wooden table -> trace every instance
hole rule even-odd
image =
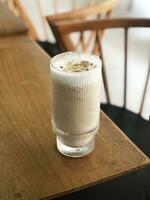
[[[23,35],[1,38],[0,41],[0,200],[18,199],[27,200],[45,200],[81,189],[110,179],[139,168],[149,164],[149,160],[120,130],[104,113],[101,113],[101,127],[99,135],[96,136],[96,148],[91,154],[85,157],[76,159],[66,157],[62,155],[56,150],[55,143],[55,136],[51,128],[50,117],[51,113],[50,102],[50,77],[49,66],[50,58],[32,41]]]

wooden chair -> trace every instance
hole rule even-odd
[[[0,0],[0,37],[7,37],[13,35],[25,34],[27,33],[27,29],[21,21],[20,19],[15,16],[14,16],[13,12],[10,11],[7,4],[5,2],[1,2]]]
[[[71,11],[62,13],[57,13],[53,15],[47,16],[46,18],[52,30],[61,51],[64,51],[63,47],[61,44],[61,40],[59,43],[59,37],[57,34],[53,25],[53,23],[61,21],[74,21],[78,20],[89,19],[89,17],[101,18],[101,17],[105,18],[109,18],[110,17],[112,12],[116,6],[118,2],[118,0],[108,0],[104,1],[99,2],[101,3],[96,3],[91,5],[89,5],[86,7],[78,9],[75,9]],[[91,42],[96,36],[95,31],[92,31],[88,38],[86,42],[85,41],[85,36],[82,30],[80,33],[79,39],[76,42],[76,49],[82,46],[82,47],[85,52],[88,48]],[[66,36],[66,40],[69,44],[70,48],[70,50],[74,50],[74,48],[69,36]]]
[[[31,18],[28,13],[23,3],[23,0],[5,0],[8,4],[9,7],[15,14],[20,16],[28,28],[28,34],[32,39],[36,40],[40,40],[40,38],[35,26],[32,21]],[[42,10],[42,4],[40,0],[36,0],[37,9],[42,22],[42,28],[44,31],[46,39],[48,38],[48,33],[46,28],[47,22],[46,22],[44,14]],[[53,9],[55,13],[58,13],[59,5],[59,1],[57,0],[53,0]],[[78,1],[76,0],[71,0],[71,6],[72,4],[71,10],[77,9],[76,8],[76,6]],[[87,3],[89,5],[93,4],[96,1],[90,0],[88,0]]]
[[[17,15],[21,18],[24,23],[28,28],[28,36],[35,40],[39,40],[39,34],[36,29],[35,25],[34,25],[32,20],[27,11],[25,8],[25,7],[22,0],[6,0],[10,9]]]
[[[128,67],[127,63],[128,59],[128,49],[129,45],[128,42],[129,40],[128,35],[130,28],[144,28],[142,27],[150,28],[150,19],[106,19],[102,20],[82,21],[70,22],[56,22],[52,24],[54,30],[64,51],[69,51],[76,50],[75,46],[71,45],[66,39],[70,33],[78,32],[91,31],[96,31],[96,37],[93,43],[93,50],[97,45],[97,52],[101,58],[103,62],[103,68],[102,66],[104,86],[106,95],[107,103],[100,106],[107,114],[126,134],[139,148],[149,156],[150,156],[150,141],[149,137],[150,129],[150,122],[143,119],[141,115],[145,101],[146,92],[149,88],[148,89],[148,84],[150,77],[150,65],[149,65],[145,82],[138,114],[133,113],[127,109],[127,97]],[[148,168],[135,173],[122,177],[110,182],[98,186],[85,191],[82,191],[67,198],[74,199],[90,199],[90,194],[95,199],[99,199],[124,200],[128,199],[137,200],[145,200],[150,199],[150,181],[149,183],[150,175],[150,168]],[[101,34],[104,30],[109,29],[117,29],[121,27],[124,31],[124,68],[123,72],[124,76],[123,101],[123,107],[115,106],[111,104],[111,98],[110,94],[108,78],[106,73],[106,69],[104,53],[102,46],[102,39]],[[103,191],[107,191],[104,195]],[[91,54],[94,51],[90,51]]]
[[[13,10],[15,14],[19,15],[28,28],[28,36],[37,41],[40,46],[51,56],[53,56],[59,53],[60,53],[60,48],[58,44],[57,43],[49,42],[50,34],[49,36],[49,31],[47,28],[47,22],[44,15],[42,8],[42,2],[39,0],[36,1],[37,8],[42,24],[42,28],[44,36],[45,34],[46,41],[41,41],[40,36],[35,26],[24,5],[22,0],[6,0],[8,3],[9,7]],[[71,11],[63,13],[59,13],[58,15],[58,10],[61,10],[59,6],[59,1],[57,0],[53,0],[53,9],[55,14],[49,17],[51,18],[52,16],[52,20],[58,20],[68,18],[68,15],[71,15],[70,18],[75,16],[76,14],[78,17],[79,13],[80,12],[84,12],[84,14],[85,16],[93,12],[93,10],[97,9],[97,2],[94,0],[87,0],[87,7],[79,9],[80,6],[76,4],[79,4],[78,0],[71,0]],[[103,6],[103,1],[102,3],[102,7],[99,8],[99,3],[98,5],[98,9],[100,9],[102,13],[102,11],[108,10],[107,8],[108,4],[111,4],[115,6],[115,2],[119,1],[117,0],[106,0],[110,2],[109,3],[105,2]],[[106,15],[110,15],[109,11]],[[72,15],[71,13],[72,13],[74,14]],[[64,16],[64,18],[61,17]]]

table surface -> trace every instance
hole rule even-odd
[[[0,37],[14,34],[21,34],[27,32],[27,28],[25,26],[19,18],[13,14],[13,12],[9,10],[7,4],[4,3],[0,1]]]
[[[99,134],[96,137],[96,148],[91,154],[85,157],[76,159],[74,158],[68,158],[62,155],[56,150],[55,143],[55,136],[51,129],[50,116],[50,78],[49,65],[50,59],[37,44],[25,36],[13,36],[0,39],[0,170],[1,174],[0,181],[0,200],[7,200],[19,198],[25,200],[45,200],[84,188],[110,179],[139,168],[149,164],[149,160],[120,130],[104,113],[101,113],[101,126]]]

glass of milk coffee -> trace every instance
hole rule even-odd
[[[76,52],[67,52],[58,55],[52,58],[50,66],[51,74],[51,90],[52,108],[51,113],[52,127],[53,131],[56,135],[56,139],[57,149],[63,154],[70,157],[79,157],[84,156],[90,153],[94,149],[95,145],[95,134],[99,131],[100,121],[100,99],[101,77],[101,60],[97,56]]]

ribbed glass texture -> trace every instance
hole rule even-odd
[[[101,63],[100,59],[96,56],[78,53],[76,52],[68,52],[55,56],[51,61],[51,75],[52,95],[51,93],[52,101],[52,126],[53,130],[56,135],[57,145],[58,150],[63,154],[67,156],[74,157],[80,157],[85,155],[89,153],[94,149],[95,135],[99,129],[100,103],[101,74]],[[66,62],[71,61],[76,62],[80,62],[81,60],[88,61],[96,66],[95,68],[88,71],[78,72],[67,72],[59,69],[59,66],[63,66]]]

